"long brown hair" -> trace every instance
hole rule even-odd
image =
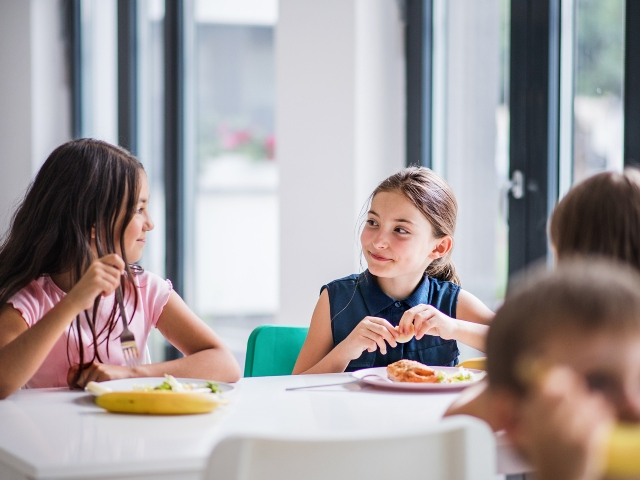
[[[605,172],[595,174],[573,187],[554,209],[549,224],[549,238],[555,248],[559,262],[574,255],[591,254],[598,254],[612,257],[629,264],[640,270],[640,170],[633,168],[626,168],[623,173]]]
[[[369,205],[378,192],[401,192],[423,214],[431,226],[433,235],[437,239],[447,236],[453,237],[455,230],[458,206],[454,193],[447,182],[430,169],[425,167],[410,166],[404,169],[382,181],[373,192],[368,201]],[[431,277],[441,280],[461,284],[451,257],[452,248],[446,255],[431,262],[425,273]]]
[[[65,143],[52,152],[35,177],[13,217],[10,228],[0,247],[0,305],[5,304],[14,294],[38,277],[70,272],[72,285],[78,281],[94,259],[91,244],[93,231],[98,257],[116,252],[115,242],[119,242],[121,255],[125,263],[127,274],[122,277],[121,284],[126,295],[134,294],[136,308],[138,300],[124,246],[124,231],[132,218],[139,193],[139,182],[143,168],[139,161],[126,150],[99,140],[81,139]],[[80,314],[75,321],[80,359],[80,367],[75,382],[85,366],[98,359],[97,345],[107,340],[117,324],[115,303],[107,324],[98,332],[94,323],[101,296],[95,299],[92,316],[85,312],[84,316],[92,332],[94,352],[92,359],[84,359],[80,322]],[[119,238],[115,238],[119,217],[122,221]]]

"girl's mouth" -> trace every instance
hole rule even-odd
[[[371,252],[369,252],[370,256],[375,260],[380,261],[390,261],[390,259],[377,255]]]

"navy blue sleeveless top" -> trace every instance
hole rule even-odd
[[[383,293],[372,275],[367,270],[360,274],[355,274],[333,281],[322,287],[321,292],[326,288],[329,296],[331,323],[334,347],[348,336],[361,320],[368,316],[384,318],[395,327],[398,323],[406,310],[420,304],[432,305],[450,317],[455,318],[457,301],[460,287],[450,282],[438,280],[425,275],[415,291],[406,299],[397,301]],[[379,350],[372,352],[364,351],[360,357],[350,362],[345,371],[349,372],[365,368],[386,366],[401,359],[415,360],[428,365],[453,366],[457,363],[459,352],[456,340],[446,340],[436,336],[425,335],[419,341],[414,338],[403,344],[399,342],[395,348],[387,347],[387,355],[382,355]]]

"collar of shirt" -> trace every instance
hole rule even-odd
[[[424,275],[421,281],[412,294],[408,297],[402,300],[397,300],[390,297],[384,293],[378,285],[373,275],[367,269],[358,277],[358,287],[361,291],[366,305],[372,316],[376,316],[384,310],[399,302],[411,308],[420,304],[428,304],[430,287],[428,275]]]

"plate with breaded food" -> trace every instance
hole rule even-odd
[[[352,373],[354,377],[369,385],[387,389],[422,391],[459,390],[470,386],[484,377],[484,371],[459,367],[428,366],[419,362],[411,360],[401,360],[384,367],[377,367],[360,370]]]

